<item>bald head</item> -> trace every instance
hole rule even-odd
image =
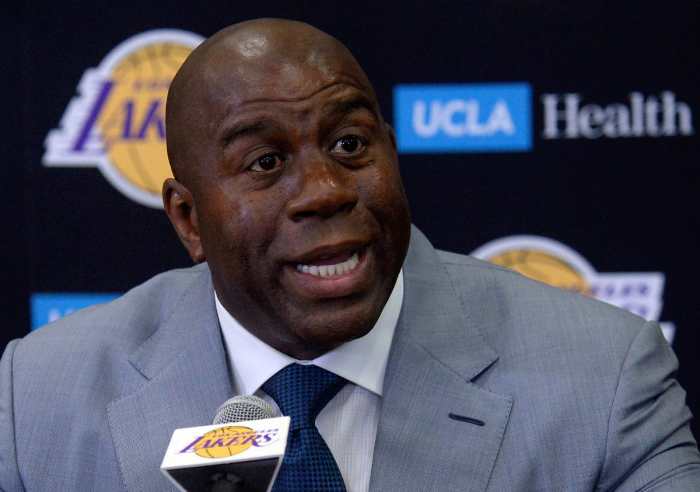
[[[190,184],[196,175],[195,168],[200,161],[198,144],[206,133],[211,134],[224,118],[243,104],[269,98],[272,93],[278,101],[292,101],[305,99],[333,84],[341,83],[354,86],[369,94],[376,106],[376,98],[367,77],[349,50],[335,38],[307,24],[283,19],[259,19],[244,22],[227,27],[213,35],[192,52],[176,75],[169,90],[166,109],[167,149],[174,176],[185,184]]]

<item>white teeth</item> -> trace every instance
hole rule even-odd
[[[359,264],[359,257],[357,253],[355,253],[347,260],[338,264],[328,265],[323,265],[319,266],[315,265],[309,265],[299,264],[295,267],[298,271],[320,277],[326,278],[341,275],[353,270]]]

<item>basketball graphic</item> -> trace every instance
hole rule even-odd
[[[194,450],[197,455],[204,458],[223,458],[232,456],[240,453],[251,447],[257,434],[256,431],[248,427],[238,426],[230,426],[216,429],[206,433],[200,441],[195,445]]]
[[[175,30],[156,30],[140,34],[128,39],[112,50],[96,69],[87,69],[79,85],[79,94],[69,105],[62,119],[60,128],[49,132],[43,161],[45,166],[70,167],[82,167],[97,166],[111,183],[126,196],[140,204],[156,208],[162,208],[160,193],[163,181],[171,175],[165,144],[165,106],[168,88],[175,74],[191,51],[201,42],[202,38],[196,34]]]
[[[174,43],[154,43],[130,54],[115,67],[111,79],[114,85],[109,99],[106,103],[97,124],[103,139],[108,157],[123,177],[144,191],[160,195],[163,180],[171,175],[165,148],[164,108],[169,85],[177,70],[190,52],[192,48]]]
[[[545,237],[530,235],[516,235],[493,240],[476,249],[470,254],[475,257],[515,271],[525,276],[552,286],[580,293],[627,310],[649,320],[659,321],[663,305],[664,275],[659,272],[627,272],[605,273],[596,271],[588,261],[579,253],[565,244]],[[676,326],[670,322],[660,322],[661,328],[668,341],[672,342]]]
[[[541,250],[515,249],[501,253],[489,258],[492,263],[512,269],[530,278],[561,288],[587,294],[590,290],[583,275],[572,266],[556,256]]]

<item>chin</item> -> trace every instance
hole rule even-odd
[[[363,336],[370,332],[381,312],[381,308],[364,309],[343,313],[341,317],[337,311],[330,315],[306,316],[304,321],[295,332],[308,348],[314,351],[326,352],[349,341]]]
[[[312,354],[320,355],[345,343],[363,336],[371,331],[380,315],[392,291],[395,279],[386,275],[393,280],[375,284],[371,289],[360,294],[334,299],[317,299],[310,302],[306,299],[297,299],[287,304],[287,309],[282,313],[281,320],[286,318],[286,326],[295,339],[294,345],[307,355]]]

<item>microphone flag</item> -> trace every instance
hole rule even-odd
[[[269,492],[279,469],[285,452],[290,422],[289,416],[178,429],[174,431],[161,465],[161,470],[170,481],[182,492],[192,491],[211,490],[215,482],[225,481],[229,476],[232,481],[242,481],[242,488],[232,484],[231,490],[239,490],[247,492]]]

